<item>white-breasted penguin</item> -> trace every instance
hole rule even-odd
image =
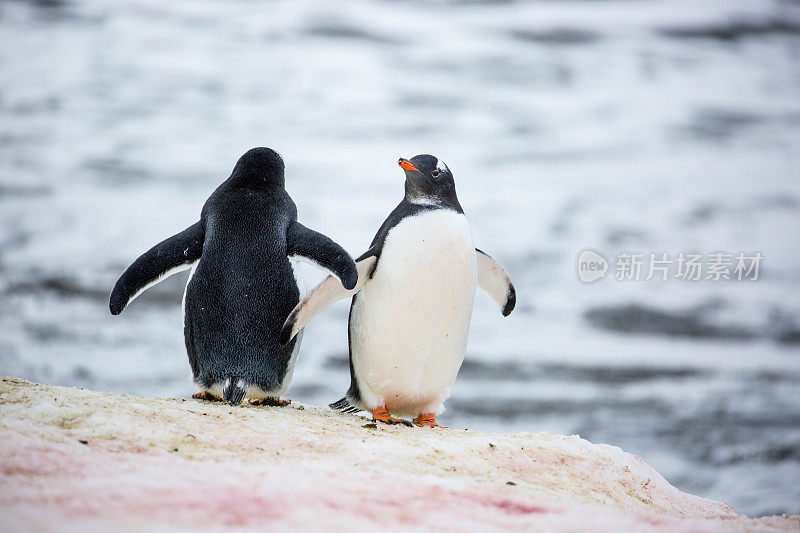
[[[492,297],[506,317],[513,309],[516,301],[515,290],[509,276],[497,262],[474,246],[469,225],[457,198],[452,173],[444,162],[431,155],[417,155],[410,160],[400,159],[399,164],[405,171],[405,197],[382,224],[367,251],[357,259],[358,283],[349,291],[330,275],[307,295],[289,315],[281,333],[281,342],[287,342],[319,312],[338,299],[352,296],[349,320],[349,341],[351,384],[345,398],[330,405],[334,409],[351,412],[362,410],[372,411],[373,419],[388,423],[408,423],[391,415],[412,417],[417,425],[438,426],[435,418],[449,394],[463,361],[477,284]]]
[[[201,390],[195,398],[220,399],[238,405],[246,396],[253,403],[289,403],[279,399],[289,386],[300,339],[288,344],[279,342],[279,334],[286,317],[299,301],[300,294],[290,258],[306,258],[334,273],[344,286],[353,288],[357,281],[357,271],[352,257],[328,237],[305,227],[297,221],[297,209],[284,187],[284,162],[278,153],[268,148],[254,148],[245,153],[237,162],[230,177],[217,188],[205,202],[198,222],[153,247],[127,268],[113,288],[109,305],[111,313],[116,316],[143,291],[178,271],[193,268],[183,298],[185,344],[195,384]]]

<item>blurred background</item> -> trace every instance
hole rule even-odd
[[[0,373],[38,381],[148,395],[188,397],[193,392],[182,337],[180,304],[186,272],[143,294],[120,318],[109,315],[106,297],[119,274],[139,253],[197,220],[203,202],[248,147],[271,146],[287,161],[287,188],[299,207],[300,221],[331,236],[356,256],[366,249],[377,227],[403,195],[403,176],[396,158],[432,152],[451,167],[477,243],[507,267],[518,289],[518,309],[505,320],[485,294],[477,297],[467,357],[441,422],[481,430],[574,433],[639,454],[680,489],[724,501],[750,515],[800,511],[800,61],[800,2],[762,0],[434,2],[413,1],[267,2],[37,1],[0,3]],[[764,256],[758,281],[616,281],[613,275],[588,286],[576,278],[576,256],[588,247],[612,260],[618,253],[759,252]],[[340,398],[348,386],[346,324],[347,300],[321,314],[308,328],[289,398],[321,406]],[[320,271],[304,266],[309,287],[322,277]]]

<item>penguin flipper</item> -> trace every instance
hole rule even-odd
[[[295,221],[290,227],[287,236],[287,256],[298,256],[332,272],[346,289],[352,289],[358,281],[358,275],[355,264],[352,258],[343,248],[328,237],[320,233],[310,229]]]
[[[377,260],[376,255],[369,255],[359,260],[356,264],[357,274],[357,280],[352,289],[346,289],[338,279],[331,275],[327,277],[308,293],[304,299],[300,301],[287,318],[280,333],[280,341],[282,345],[287,345],[297,333],[320,312],[336,301],[353,295],[361,289],[371,275]]]
[[[516,302],[516,293],[512,282],[506,271],[490,256],[476,247],[478,279],[478,286],[482,289],[496,302],[500,309],[503,316],[508,316],[514,309]]]
[[[201,257],[205,233],[205,229],[202,221],[198,221],[187,229],[159,243],[136,259],[125,271],[116,283],[110,296],[109,307],[111,314],[118,315],[137,297],[145,290],[173,274],[191,267]]]

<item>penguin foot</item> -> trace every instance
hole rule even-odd
[[[212,401],[222,401],[222,398],[215,396],[210,393],[206,391],[203,391],[193,394],[192,398],[201,400]]]
[[[419,426],[435,427],[444,428],[449,428],[446,426],[442,426],[436,422],[434,414],[422,414],[413,420],[413,423]]]
[[[373,410],[373,420],[382,422],[388,424],[393,425],[400,424],[408,426],[413,425],[408,421],[401,419],[392,417],[386,409],[382,407]]]
[[[290,399],[270,398],[251,398],[249,401],[251,405],[258,406],[278,406],[280,407],[289,405],[292,401]]]

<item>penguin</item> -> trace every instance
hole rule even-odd
[[[318,313],[338,299],[352,296],[348,331],[351,384],[346,397],[330,405],[333,409],[346,412],[371,411],[374,420],[386,423],[411,425],[403,416],[420,426],[439,427],[436,417],[450,393],[464,358],[476,289],[480,286],[497,303],[503,315],[508,316],[515,307],[516,293],[512,281],[504,269],[486,253],[475,248],[469,224],[457,197],[452,173],[444,161],[424,153],[408,160],[401,158],[398,163],[405,173],[405,196],[379,228],[368,250],[357,259],[358,281],[351,290],[332,277],[327,277],[297,305],[287,319],[281,331],[281,342],[286,343]]]
[[[285,405],[290,401],[281,399],[289,385],[300,343],[300,337],[289,343],[279,343],[279,334],[286,317],[299,301],[300,293],[292,261],[305,259],[332,272],[344,287],[353,288],[357,282],[357,271],[353,259],[343,248],[326,236],[298,223],[296,205],[285,190],[284,163],[280,155],[271,148],[249,149],[237,162],[229,178],[214,191],[204,204],[199,221],[177,234],[156,245],[133,262],[117,281],[110,296],[109,307],[112,315],[118,315],[142,292],[178,271],[192,269],[183,297],[184,338],[194,383],[200,389],[195,398],[240,404],[245,397],[253,404]]]

